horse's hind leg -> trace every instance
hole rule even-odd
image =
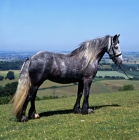
[[[83,81],[80,81],[78,84],[78,89],[76,102],[73,109],[74,113],[81,113],[80,105],[80,101],[83,93]]]
[[[26,110],[29,100],[27,96],[26,102],[25,100],[22,110],[22,111],[17,113],[16,117],[19,122],[24,122],[28,121],[28,119],[25,115]]]
[[[34,91],[32,95],[31,102],[31,106],[28,113],[28,117],[29,119],[33,119],[40,118],[39,114],[36,113],[35,104],[36,92],[37,94],[38,87],[34,87]]]
[[[28,97],[27,95],[26,101],[25,101],[21,112],[16,115],[18,116],[16,116],[18,120],[18,121],[23,122],[28,121],[28,119],[25,115],[26,113],[26,109],[29,101],[30,101],[34,98],[35,101],[36,94],[38,87],[39,86],[31,86],[29,92]],[[33,106],[32,104],[30,111],[31,113],[30,114],[34,112],[35,112],[35,105]]]

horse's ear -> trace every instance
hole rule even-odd
[[[118,38],[117,33],[113,38],[113,42],[115,42],[117,39]]]
[[[118,39],[120,35],[119,33],[118,37]]]

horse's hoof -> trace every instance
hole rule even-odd
[[[81,113],[84,115],[88,114],[88,110],[87,109],[83,109],[82,108]]]
[[[40,118],[39,114],[35,113],[34,115],[34,119],[36,119]]]
[[[27,117],[30,119],[35,119],[40,118],[39,114],[38,114],[35,112],[34,112]]]
[[[17,121],[22,122],[27,122],[28,120],[29,119],[25,116],[21,116],[20,118],[17,118]]]
[[[88,110],[88,114],[93,113],[94,113],[94,110],[90,108]]]
[[[75,108],[77,109],[73,109],[75,114],[80,113],[81,113],[81,109],[79,108]]]
[[[89,108],[90,109],[82,109],[82,114],[86,115],[87,114],[94,113],[93,109]]]

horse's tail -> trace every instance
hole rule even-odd
[[[18,81],[18,85],[14,96],[10,102],[11,103],[13,103],[13,112],[12,110],[14,116],[20,115],[21,112],[25,101],[29,93],[29,90],[31,86],[31,83],[29,75],[29,71],[30,59],[29,59],[25,61],[22,66],[19,79]]]

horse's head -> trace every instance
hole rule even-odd
[[[119,39],[120,34],[118,35],[113,36],[115,37],[109,37],[109,40],[107,52],[108,53],[110,57],[113,61],[115,64],[120,65],[121,64],[123,60],[122,55],[120,48],[119,42],[118,37]]]

